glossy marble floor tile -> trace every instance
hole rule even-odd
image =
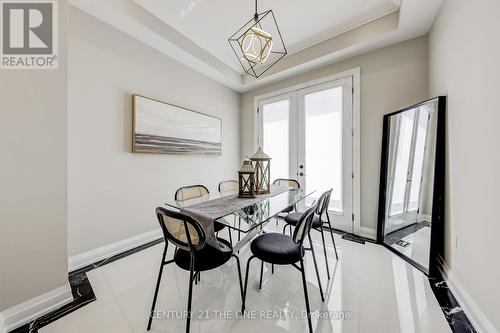
[[[306,255],[306,275],[315,332],[377,333],[418,332],[452,332],[436,299],[426,276],[381,246],[369,243],[364,245],[343,240],[339,235],[335,235],[340,259],[336,262],[333,247],[328,246],[331,280],[327,279],[324,257],[320,243],[314,243],[326,301],[322,303],[311,255]],[[231,259],[227,264],[215,270],[203,273],[200,285],[194,286],[192,332],[263,332],[307,332],[307,321],[302,317],[305,307],[300,272],[290,266],[277,266],[274,275],[266,265],[262,290],[258,290],[259,261],[255,260],[251,264],[247,297],[247,318],[240,318],[241,301],[235,260]],[[93,270],[87,273],[97,299],[92,303],[40,329],[41,333],[84,332],[145,332],[159,264],[164,244],[159,244]],[[183,332],[185,328],[184,312],[187,304],[188,273],[171,264],[165,267],[156,308],[161,318],[153,320],[152,332]],[[250,252],[247,246],[240,253],[243,275]],[[168,257],[172,257],[173,247],[169,246]]]

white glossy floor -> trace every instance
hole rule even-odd
[[[435,333],[451,331],[429,285],[427,278],[420,272],[381,246],[368,243],[364,245],[346,241],[335,235],[339,253],[339,262],[334,259],[333,248],[329,248],[333,278],[328,283],[320,243],[315,244],[323,280],[326,285],[326,302],[322,303],[319,296],[312,258],[309,253],[306,262],[308,287],[312,311],[325,313],[331,318],[313,319],[314,332],[344,332],[348,333],[365,332],[375,333],[408,332],[430,332]],[[194,287],[193,300],[193,315],[210,318],[193,318],[191,332],[250,332],[254,333],[275,332],[307,332],[307,322],[300,315],[305,309],[300,272],[292,267],[278,266],[273,276],[265,268],[264,275],[265,282],[261,291],[257,290],[260,261],[254,260],[252,264],[246,310],[255,317],[250,319],[237,318],[241,305],[235,261],[231,259],[225,266],[203,274],[201,284]],[[89,272],[88,275],[97,298],[94,302],[42,328],[41,333],[145,332],[163,244],[160,244]],[[171,264],[165,267],[156,310],[164,311],[165,316],[180,316],[187,306],[188,273]],[[185,332],[185,319],[169,319],[153,320],[152,332]],[[248,245],[240,253],[243,275],[249,253]],[[341,314],[348,315],[349,319],[340,319]],[[300,318],[291,318],[292,312]],[[172,257],[170,245],[168,258]],[[234,318],[222,318],[226,315]]]

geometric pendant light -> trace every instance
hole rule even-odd
[[[247,23],[232,35],[228,40],[241,65],[246,73],[256,78],[259,77],[287,54],[283,39],[272,10],[265,11],[259,14],[257,10],[257,0],[255,0],[255,10],[254,17],[250,19]]]

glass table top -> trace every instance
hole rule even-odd
[[[313,191],[306,191],[302,189],[296,190],[291,189],[287,191],[270,197],[266,197],[248,206],[214,220],[236,230],[247,232],[267,221],[278,214],[287,207],[297,204],[315,192]],[[171,200],[165,203],[169,207],[178,209],[190,207],[189,206],[226,196],[235,196],[234,192],[227,195],[222,195],[218,194],[210,194],[199,198],[180,201]]]
[[[217,219],[215,221],[226,225],[231,228],[245,232],[248,232],[278,214],[283,210],[288,207],[298,203],[313,193],[314,192],[306,192],[301,189],[297,190],[291,190],[265,199],[249,206]]]

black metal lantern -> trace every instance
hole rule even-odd
[[[283,39],[272,10],[265,11],[259,14],[257,10],[257,0],[255,0],[255,10],[254,17],[250,20],[228,39],[231,46],[246,74],[248,74],[256,78],[259,77],[287,54]]]
[[[260,147],[257,152],[251,157],[251,162],[252,160],[255,173],[255,190],[256,194],[265,194],[270,193],[270,162],[271,158],[263,152]]]
[[[239,177],[238,176],[239,190],[239,197],[244,198],[255,198],[255,172],[253,169],[250,159],[246,158],[243,162],[241,169],[238,171]]]

